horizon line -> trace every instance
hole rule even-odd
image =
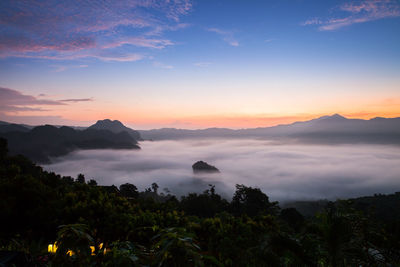
[[[200,128],[189,128],[175,127],[161,126],[157,128],[149,128],[145,129],[141,128],[133,127],[131,122],[123,122],[123,120],[106,118],[98,120],[94,122],[89,122],[89,125],[85,126],[82,126],[70,124],[50,124],[48,123],[32,125],[32,124],[4,121],[0,120],[0,122],[3,122],[11,124],[24,125],[30,127],[36,127],[40,126],[49,125],[57,127],[61,127],[63,126],[79,128],[85,128],[89,127],[99,121],[106,120],[115,121],[119,121],[125,126],[129,126],[129,128],[140,131],[158,130],[163,129],[189,130],[194,130],[192,131],[201,130],[216,129],[239,130],[252,129],[265,128],[269,128],[273,127],[290,125],[301,122],[307,122],[323,118],[327,118],[336,116],[341,117],[348,120],[360,120],[367,121],[380,118],[385,119],[391,119],[400,118],[400,116],[389,117],[379,116],[372,117],[368,118],[359,118],[346,116],[339,113],[334,113],[330,115],[321,115],[314,117],[310,119],[301,120],[297,120],[287,123],[279,123],[272,125],[265,126],[243,127],[231,127],[215,126]]]

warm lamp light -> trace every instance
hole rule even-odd
[[[53,254],[56,253],[58,247],[57,247],[56,243],[52,244],[49,244],[48,247],[48,252]],[[90,246],[91,254],[92,256],[95,255],[95,246]],[[70,256],[73,256],[75,254],[72,250],[68,250],[66,254]],[[103,243],[100,243],[99,245],[99,249],[102,249],[103,247]],[[106,248],[104,248],[104,255],[106,252]]]
[[[95,255],[94,251],[95,253],[95,247],[94,246],[90,246],[91,251],[91,255]]]
[[[58,247],[57,247],[56,243],[52,244],[49,244],[48,247],[48,252],[50,253],[54,253],[52,254],[56,253]]]

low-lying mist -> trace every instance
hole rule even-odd
[[[46,165],[45,169],[64,175],[75,177],[82,172],[87,179],[94,179],[101,185],[119,185],[127,182],[135,184],[142,191],[156,181],[161,189],[166,188],[178,196],[191,192],[201,192],[208,188],[208,184],[216,185],[217,192],[230,199],[235,188],[235,183],[260,188],[273,200],[284,201],[306,199],[330,199],[354,197],[379,193],[392,193],[400,190],[400,147],[379,145],[315,145],[279,144],[263,140],[187,140],[183,141],[146,141],[141,143],[142,150],[81,150],[58,159],[54,164]],[[191,165],[198,160],[203,160],[216,167],[222,172],[218,174],[193,174]]]

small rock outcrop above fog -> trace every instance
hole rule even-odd
[[[194,173],[209,172],[209,173],[216,172],[221,172],[214,166],[210,165],[207,163],[203,161],[198,161],[192,165],[192,168]]]

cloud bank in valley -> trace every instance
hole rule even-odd
[[[45,166],[46,169],[65,175],[75,176],[80,172],[84,173],[87,179],[95,178],[102,185],[119,185],[126,182],[135,184],[142,190],[150,186],[152,182],[157,182],[162,189],[166,187],[174,194],[181,195],[190,192],[201,192],[211,184],[216,185],[217,191],[229,199],[232,195],[235,184],[259,187],[272,199],[280,201],[304,199],[331,199],[369,195],[376,193],[392,193],[400,190],[400,167],[398,163],[400,159],[400,147],[376,145],[349,145],[337,146],[276,144],[263,140],[223,140],[201,141],[187,140],[185,141],[173,141],[141,142],[141,151],[121,150],[97,150],[79,151],[60,159],[54,164]],[[190,166],[197,160],[204,160],[220,169],[222,173],[194,175]]]

